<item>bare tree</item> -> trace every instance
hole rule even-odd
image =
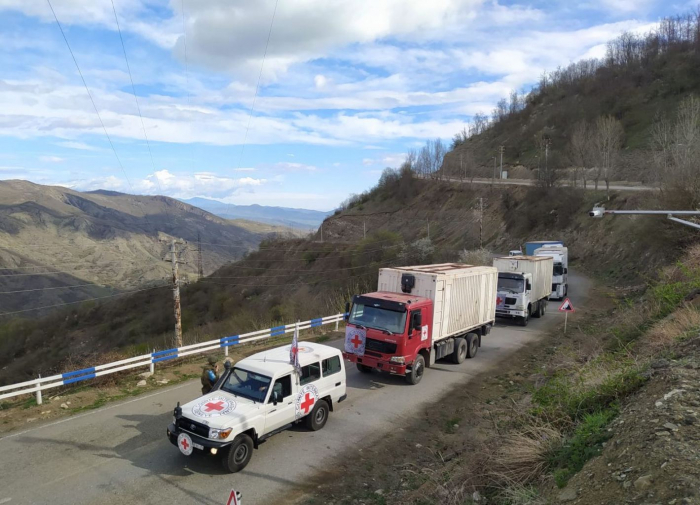
[[[592,166],[592,148],[592,130],[585,120],[580,120],[574,127],[571,137],[570,144],[571,156],[574,167],[574,186],[576,186],[578,180],[582,180],[584,190],[587,186],[587,170]]]
[[[427,141],[425,145],[418,151],[414,165],[416,167],[415,172],[424,177],[438,178],[442,178],[442,174],[441,169],[447,149],[440,138],[431,141]]]
[[[624,134],[624,131],[620,122],[612,116],[601,116],[596,120],[595,144],[598,157],[596,181],[596,190],[601,173],[606,184],[606,191],[609,197],[610,178],[613,176]]]
[[[473,117],[473,123],[474,133],[478,135],[484,132],[488,128],[489,124],[488,117],[485,113],[477,112]]]
[[[657,120],[652,130],[652,144],[655,154],[654,158],[659,171],[662,188],[669,198],[672,194],[679,205],[695,208],[700,204],[700,99],[694,96],[689,96],[679,104],[675,120],[672,124],[664,119]]]

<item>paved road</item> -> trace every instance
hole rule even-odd
[[[633,186],[612,184],[610,187],[611,190],[621,191],[649,191],[656,190],[659,188],[647,186]],[[496,185],[511,185],[534,186],[536,185],[536,181],[532,180],[526,180],[522,179],[518,180],[514,179],[509,179],[503,180],[497,179],[495,181]],[[490,184],[494,183],[491,179],[482,179],[473,179],[475,184]],[[454,182],[469,183],[469,181],[459,179],[451,178],[447,180]],[[569,181],[559,181],[558,185],[568,186],[570,185]],[[593,184],[589,182],[586,189],[591,190],[595,189]],[[599,190],[605,190],[605,184],[599,184]]]
[[[245,505],[277,503],[277,496],[291,492],[296,485],[331,461],[342,450],[361,444],[369,437],[394,428],[414,415],[416,408],[436,398],[453,384],[469,382],[478,374],[493,368],[516,351],[541,337],[543,331],[564,317],[556,311],[559,302],[550,302],[548,312],[543,319],[534,319],[526,329],[507,322],[500,323],[484,341],[477,357],[460,365],[443,362],[428,370],[419,386],[409,386],[400,378],[377,374],[367,375],[348,368],[348,400],[338,406],[323,430],[313,433],[298,427],[274,436],[256,451],[250,464],[244,471],[233,475],[224,473],[219,460],[209,456],[185,458],[165,439],[165,430],[177,401],[186,402],[196,397],[200,386],[194,381],[78,416],[0,438],[0,504],[169,504],[224,504],[232,487],[242,492]],[[578,307],[588,291],[589,283],[585,278],[570,273],[572,302]]]

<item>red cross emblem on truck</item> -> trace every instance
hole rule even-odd
[[[499,297],[497,297],[497,301],[496,299],[497,305],[501,305],[503,302],[504,301],[503,298]]]
[[[305,396],[304,401],[301,403],[300,408],[303,409],[305,414],[309,414],[308,413],[310,409],[314,404],[315,400],[310,393],[307,392]]]
[[[206,412],[210,412],[214,410],[219,411],[223,410],[224,406],[223,405],[223,401],[220,401],[216,402],[210,402],[205,405]]]
[[[353,344],[355,348],[358,348],[362,342],[362,341],[357,334],[349,341]]]
[[[189,447],[189,445],[186,439],[184,437],[181,442],[181,445],[184,450],[187,451]]]

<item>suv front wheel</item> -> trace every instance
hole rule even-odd
[[[307,428],[313,431],[317,431],[323,428],[328,420],[329,408],[328,403],[324,400],[319,400],[310,414],[306,418],[305,420]]]
[[[239,434],[224,454],[222,459],[222,463],[225,470],[231,473],[239,472],[247,466],[252,456],[253,446],[253,442],[250,436],[246,434]]]

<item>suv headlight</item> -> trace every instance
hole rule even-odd
[[[211,439],[225,440],[231,433],[232,432],[232,428],[224,429],[218,429],[210,428],[208,438]]]
[[[390,358],[390,362],[393,363],[401,364],[405,364],[405,357],[401,356],[393,356]]]

